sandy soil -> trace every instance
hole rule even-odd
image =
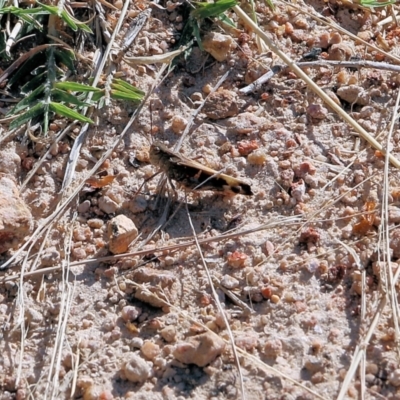
[[[8,136],[5,124],[0,139],[0,184],[12,193],[11,200],[1,200],[0,216],[14,200],[25,219],[15,224],[17,234],[11,248],[5,242],[0,261],[11,264],[0,275],[0,318],[2,330],[0,366],[0,399],[245,399],[400,399],[399,339],[397,282],[400,252],[399,170],[391,165],[385,173],[385,155],[364,141],[270,50],[260,47],[256,35],[231,12],[236,29],[207,21],[201,28],[206,52],[195,47],[186,60],[180,56],[173,70],[164,72],[162,81],[157,80],[161,64],[118,64],[126,80],[148,93],[154,83],[156,87],[127,132],[123,132],[136,108],[130,103],[119,101],[96,111],[97,125],[90,127],[79,156],[73,181],[61,190],[69,153],[79,128],[56,144],[44,140],[33,142],[20,135]],[[388,136],[393,157],[399,158],[400,132],[397,119],[389,136],[399,84],[398,72],[389,68],[397,63],[399,30],[391,21],[380,24],[388,14],[383,8],[372,11],[345,2],[296,2],[302,11],[327,18],[367,42],[368,46],[278,1],[274,13],[262,2],[256,2],[257,24],[293,61],[315,62],[304,72],[386,149]],[[194,160],[250,184],[253,195],[231,195],[210,191],[189,191],[178,182],[162,187],[165,178],[149,160],[150,145],[159,140],[171,148],[184,136],[179,152]],[[184,4],[170,2],[151,7],[148,1],[132,3],[123,33],[135,15],[146,9],[152,11],[127,56],[150,56],[172,51],[178,42],[187,17]],[[283,65],[281,71],[247,94],[239,91],[276,65]],[[76,191],[102,154],[114,147],[90,183]],[[330,60],[360,63],[358,68],[329,65]],[[371,68],[360,61],[383,62],[388,68]],[[67,122],[57,119],[52,127],[57,134]],[[204,101],[226,72],[219,89]],[[193,229],[200,243],[201,252],[193,243]],[[54,214],[55,204],[66,204],[60,213]],[[40,163],[37,172],[26,182],[31,170]],[[108,13],[118,19],[119,12],[113,11]],[[106,185],[101,180],[114,175]],[[230,331],[236,347],[234,355]],[[41,231],[30,241],[30,234]]]

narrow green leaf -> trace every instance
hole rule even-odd
[[[207,18],[216,17],[238,4],[236,0],[220,0],[215,3],[196,3],[196,9],[191,12],[191,15],[196,18],[202,19]]]
[[[9,112],[7,115],[13,115],[18,113],[24,109],[28,107],[33,107],[37,102],[38,97],[44,92],[45,86],[41,85],[34,90],[26,97],[22,100],[11,110]]]
[[[76,23],[79,29],[80,29],[88,33],[93,34],[93,32],[90,27],[85,24],[81,22],[76,21]]]
[[[91,119],[66,106],[62,104],[51,102],[50,101],[49,106],[50,110],[56,113],[61,116],[67,117],[67,118],[80,121],[86,123],[94,123]]]
[[[134,94],[129,94],[129,93],[116,90],[111,90],[110,93],[111,97],[115,99],[124,100],[128,100],[136,102],[140,102],[141,98],[138,98],[138,96]]]
[[[74,82],[67,81],[65,82],[59,82],[55,83],[53,87],[60,89],[69,91],[90,92],[98,92],[102,91],[101,89],[94,87]]]
[[[384,1],[386,2],[381,2],[373,0],[361,0],[360,3],[361,6],[373,8],[374,7],[384,7],[392,4],[396,4],[394,0]]]
[[[73,104],[80,107],[89,107],[91,104],[84,102],[80,100],[75,96],[62,90],[58,89],[53,89],[51,92],[53,101],[62,102],[70,104]]]
[[[225,14],[221,14],[218,18],[223,22],[228,25],[234,28],[236,28],[236,24],[227,16]]]
[[[125,91],[129,93],[135,93],[143,97],[144,95],[145,97],[145,92],[132,85],[125,81],[121,79],[115,78],[112,83],[112,87],[114,85],[118,85],[120,88],[120,90]]]
[[[90,99],[94,102],[98,102],[103,96],[104,98],[105,91],[103,90],[99,92],[95,92],[92,96],[92,99]]]
[[[10,129],[13,129],[18,127],[26,123],[32,119],[44,113],[45,111],[45,107],[43,103],[39,101],[39,103],[25,113],[13,120],[10,124]]]
[[[28,15],[48,15],[49,11],[46,10],[42,7],[28,8],[24,9],[16,7],[8,7],[6,11],[11,13],[17,16]],[[6,9],[1,9],[3,10],[0,10],[1,14]]]
[[[116,85],[112,84],[111,86],[114,91],[117,92],[124,93],[130,97],[130,98],[135,99],[138,101],[140,101],[142,100],[144,96],[136,93],[134,92],[127,91],[127,90],[119,85]]]
[[[197,21],[195,20],[194,19],[193,30],[193,34],[195,37],[197,41],[199,47],[201,51],[204,51],[204,48],[202,44],[200,33],[200,29]]]
[[[131,88],[125,86],[125,85],[113,83],[111,84],[111,88],[137,97],[139,100],[143,98],[145,94],[145,93],[138,89],[132,86]]]
[[[57,15],[60,16],[60,11],[58,6],[52,6],[45,4],[41,3],[38,1],[36,1],[40,6],[42,9],[48,12],[53,15]]]
[[[60,16],[63,20],[73,31],[77,31],[78,29],[78,28],[75,22],[68,13],[64,10],[63,9]]]
[[[72,17],[65,9],[61,9],[57,6],[51,6],[40,3],[37,1],[38,5],[39,3],[43,9],[54,15],[56,15],[60,17],[73,31],[77,31],[79,29],[78,28],[83,30],[89,33],[93,33],[91,29],[88,26]]]

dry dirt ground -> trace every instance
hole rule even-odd
[[[187,58],[179,57],[173,69],[158,73],[167,64],[119,62],[118,70],[123,78],[151,95],[137,115],[133,104],[119,101],[96,111],[96,125],[90,127],[79,153],[74,177],[67,187],[62,188],[68,157],[80,125],[56,144],[43,140],[33,141],[23,132],[11,136],[4,123],[0,144],[1,224],[15,218],[14,241],[0,243],[5,270],[0,275],[0,399],[295,399],[400,399],[398,284],[400,250],[399,169],[387,161],[383,151],[373,147],[287,67],[233,11],[229,13],[237,28],[206,20],[200,29],[206,52],[195,45]],[[274,12],[262,0],[255,3],[257,24],[278,47],[295,62],[312,62],[304,71],[338,105],[398,160],[400,132],[395,104],[399,89],[398,59],[400,30],[390,17],[399,7],[368,9],[352,3],[332,1],[295,2],[296,9],[278,1]],[[149,163],[150,145],[157,140],[172,148],[183,137],[179,152],[201,163],[250,183],[253,195],[227,195],[210,191],[190,191],[174,180],[162,190],[163,174],[150,179],[159,168]],[[126,54],[130,56],[155,56],[175,50],[187,18],[187,3],[165,2],[153,6],[146,0],[131,3],[117,43],[137,14],[148,9],[148,19]],[[246,93],[242,89],[276,65],[283,67],[269,79]],[[113,149],[89,183],[79,186],[108,149]],[[109,23],[116,22],[122,13],[106,7]],[[57,119],[52,126],[55,136],[68,122]],[[335,61],[351,62],[348,67],[331,64]],[[197,248],[193,241],[193,230],[201,243]],[[249,3],[240,4],[250,14]],[[134,124],[124,132],[132,116]],[[338,27],[325,24],[332,20]]]

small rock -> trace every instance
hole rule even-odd
[[[258,336],[256,333],[252,332],[242,332],[244,333],[239,333],[235,339],[235,344],[240,348],[247,351],[252,351],[257,346],[258,342]]]
[[[231,51],[234,46],[234,41],[230,35],[224,35],[220,33],[215,32],[211,32],[205,36],[202,42],[203,47],[205,51],[209,52],[216,60],[221,62],[225,61],[228,57]]]
[[[43,322],[43,316],[40,312],[36,310],[32,307],[28,307],[26,311],[26,321],[30,328],[34,328],[40,326]]]
[[[176,339],[176,330],[174,326],[167,326],[160,331],[160,333],[162,337],[165,341],[170,343],[175,341]]]
[[[368,105],[370,102],[370,97],[368,93],[360,86],[356,85],[348,85],[350,86],[345,86],[338,88],[337,93],[338,97],[347,102],[352,104],[354,103],[362,105]]]
[[[366,30],[357,33],[357,37],[358,37],[363,40],[368,42],[369,40],[373,38],[374,35],[373,32]]]
[[[249,155],[247,159],[250,164],[257,165],[262,165],[266,163],[268,157],[266,151],[262,149],[258,149],[249,154]]]
[[[133,272],[132,279],[137,283],[145,283],[150,284],[154,286],[159,285],[163,288],[170,286],[176,281],[176,276],[172,272],[166,271],[162,271],[147,267],[142,267],[137,269]]]
[[[389,223],[399,223],[400,221],[400,209],[396,207],[389,206]]]
[[[135,293],[135,298],[154,307],[159,308],[166,306],[166,304],[162,299],[163,294],[158,288],[150,287],[145,289],[143,288],[138,288]]]
[[[309,161],[308,161],[301,163],[299,166],[294,169],[295,175],[296,176],[300,178],[304,178],[307,174],[313,175],[316,173],[316,169],[314,165]]]
[[[172,118],[171,123],[171,127],[172,131],[176,134],[181,134],[184,130],[185,129],[187,124],[187,120],[181,116],[180,115],[176,115]]]
[[[124,321],[127,322],[131,322],[136,320],[142,312],[141,308],[134,306],[126,306],[122,309],[121,314],[121,316]]]
[[[79,203],[78,209],[77,207],[78,212],[82,214],[87,212],[88,211],[89,211],[91,204],[89,200],[85,200],[85,201],[80,204]]]
[[[19,191],[13,180],[5,174],[0,173],[0,254],[17,245],[21,240],[31,232],[33,225],[32,220],[32,216],[28,208],[24,202],[20,197]]]
[[[135,337],[131,339],[130,346],[131,344],[132,348],[136,348],[139,349],[143,346],[144,340],[139,337]]]
[[[87,254],[85,250],[81,247],[76,247],[71,250],[71,254],[75,260],[81,260],[87,258]]]
[[[389,383],[394,386],[396,387],[400,386],[400,369],[396,369],[395,371],[391,372],[391,374],[389,376]]]
[[[15,151],[7,150],[0,152],[0,173],[9,174],[13,176],[17,176],[17,175],[20,171],[21,163],[21,159]]]
[[[264,353],[266,357],[270,358],[274,358],[280,355],[282,351],[283,346],[281,341],[278,339],[271,339],[266,342],[264,348]]]
[[[144,212],[146,209],[148,205],[148,203],[145,197],[138,195],[140,196],[136,196],[134,200],[130,202],[129,206],[129,210],[133,213],[135,214]]]
[[[259,145],[257,141],[255,140],[247,141],[249,140],[245,140],[238,142],[238,144],[237,145],[239,153],[242,156],[246,156],[253,152],[255,150],[259,148]]]
[[[267,240],[265,243],[265,254],[268,256],[274,255],[273,254],[275,250],[274,244],[270,241]]]
[[[104,387],[97,385],[93,385],[88,387],[83,390],[83,400],[96,400],[100,399],[105,400],[112,400],[115,398],[114,397],[110,391],[105,389]]]
[[[92,218],[94,219],[90,219],[87,221],[87,225],[91,228],[94,229],[99,229],[104,225],[104,221],[102,219],[98,218]]]
[[[266,119],[255,115],[249,112],[245,112],[240,114],[236,117],[230,119],[226,121],[226,125],[230,133],[239,134],[248,134],[256,131],[262,126],[266,123]]]
[[[306,369],[312,373],[315,373],[323,370],[324,368],[324,364],[323,360],[315,356],[308,356],[305,361],[304,366]]]
[[[291,195],[296,201],[301,202],[303,201],[303,197],[306,191],[306,187],[304,181],[301,179],[299,179],[299,181],[292,183],[291,188]]]
[[[227,259],[227,264],[233,268],[244,268],[247,264],[248,256],[244,253],[237,251],[232,252],[234,253],[228,254]]]
[[[214,361],[218,356],[222,354],[225,348],[225,342],[220,338],[214,334],[207,332],[196,336],[188,338],[188,340],[177,345],[173,352],[173,356],[179,361],[185,364],[194,364],[200,367],[204,367]]]
[[[147,341],[144,341],[142,348],[141,346],[141,351],[145,358],[149,360],[152,360],[160,354],[160,346],[156,344],[149,340],[145,340]]]
[[[233,289],[239,287],[239,281],[233,277],[229,275],[224,275],[221,280],[221,285],[227,289]]]
[[[128,248],[130,243],[137,237],[138,231],[135,225],[132,220],[127,217],[123,215],[118,215],[118,216],[109,221],[107,227],[107,232],[109,240],[109,250],[114,254],[120,254],[126,252]]]
[[[127,357],[128,359],[122,367],[121,371],[126,379],[131,382],[138,383],[143,382],[147,379],[151,377],[152,373],[151,369],[148,363],[142,358],[134,353],[130,353]]]
[[[371,117],[374,111],[374,107],[370,106],[365,106],[360,110],[359,117],[365,119]]]
[[[107,196],[103,196],[99,198],[98,202],[98,206],[100,210],[107,214],[113,214],[118,210],[119,206],[118,204]]]
[[[223,89],[221,89],[216,92],[211,94],[208,98],[203,108],[203,112],[205,113],[208,118],[216,120],[231,117],[237,115],[239,111],[235,93],[231,91]]]
[[[328,114],[328,109],[319,104],[312,104],[307,107],[307,114],[312,118],[321,120],[326,118]]]
[[[333,44],[328,51],[329,55],[329,59],[332,60],[342,61],[349,60],[353,53],[352,50],[349,46],[342,42],[343,43]]]

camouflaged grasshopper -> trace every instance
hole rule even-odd
[[[221,173],[190,159],[179,153],[172,151],[165,145],[159,142],[155,142],[150,149],[150,161],[153,165],[157,166],[167,175],[169,179],[177,182],[192,190],[209,190],[221,192],[224,194],[234,194],[253,195],[249,182]]]

